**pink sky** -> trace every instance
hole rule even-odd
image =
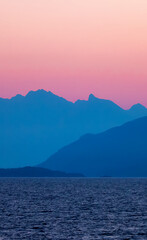
[[[51,91],[70,100],[74,101],[79,98],[86,99],[91,92],[96,96],[102,98],[110,99],[114,101],[124,108],[128,108],[133,104],[139,102],[147,106],[147,0],[44,0],[0,0],[0,7],[0,97],[11,97],[19,93],[24,95],[31,90],[43,89]]]

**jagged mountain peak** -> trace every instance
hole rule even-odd
[[[143,110],[147,110],[147,108],[143,105],[139,103],[135,104],[129,109],[132,110],[130,109],[135,110],[140,110],[138,109]]]
[[[24,98],[24,96],[20,94],[15,95],[17,96],[11,98],[11,100],[20,100]]]
[[[63,102],[69,102],[68,100],[64,99],[64,98],[57,95],[50,91],[46,91],[42,89],[40,89],[36,91],[32,91],[28,92],[28,93],[25,97],[28,99],[30,99],[42,101],[46,103],[49,101],[51,103],[58,102],[62,103]]]
[[[89,96],[88,101],[98,100],[100,98],[95,97],[94,94],[91,93]]]
[[[48,95],[48,92],[42,89],[40,89],[36,91],[29,91],[26,96],[27,97],[41,96]]]

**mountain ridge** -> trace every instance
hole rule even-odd
[[[147,109],[145,108],[129,110],[125,110],[116,104],[109,100],[99,99],[92,95],[90,95],[89,100],[79,100],[74,103],[71,102],[50,92],[43,90],[29,92],[26,96],[17,95],[15,98],[9,99],[0,99],[0,167],[23,167],[29,165],[33,166],[39,164],[44,161],[50,156],[61,148],[76,140],[81,136],[88,133],[99,133],[116,126],[118,126],[126,122],[147,114]]]
[[[103,176],[126,177],[147,177],[147,117],[143,117],[126,123],[121,126],[115,127],[106,131],[102,133],[96,134],[86,134],[76,141],[62,148],[56,153],[43,163],[39,165],[43,167],[49,167],[54,170],[55,165],[58,170],[75,171],[82,171],[86,176],[95,177]]]
[[[59,171],[54,171],[47,169],[36,167],[28,167],[30,166],[22,168],[2,169],[0,167],[0,178],[5,177],[23,177],[57,177],[84,177],[84,175],[83,174],[73,173],[67,173]]]
[[[70,101],[63,97],[61,97],[56,94],[55,94],[51,91],[47,91],[43,89],[39,89],[35,91],[32,90],[30,91],[25,95],[17,94],[14,96],[10,98],[4,98],[0,97],[0,100],[11,100],[18,99],[22,98],[23,99],[29,96],[31,96],[35,95],[39,93],[41,93],[41,95],[45,94],[46,95],[50,95],[55,96],[61,99],[63,99],[68,102],[75,104],[76,102],[81,101],[86,102],[95,100],[108,101],[109,101],[120,107],[121,109],[126,110],[131,110],[129,109],[136,107],[134,106],[138,106],[142,108],[147,109],[147,107],[142,104],[138,103],[133,104],[130,108],[126,109],[125,109],[121,107],[117,104],[111,100],[101,98],[97,97],[92,93],[90,93],[87,100],[84,100],[78,99],[74,102]]]

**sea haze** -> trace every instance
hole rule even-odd
[[[37,178],[33,179],[8,179],[0,179],[0,239],[5,240],[11,239],[12,240],[21,240],[25,239],[29,240],[33,239],[38,240],[48,239],[57,240],[110,240],[145,240],[147,235],[147,216],[146,193],[147,179],[115,179],[111,178],[87,179],[76,179],[68,178],[58,179],[54,178],[50,179],[41,179]]]

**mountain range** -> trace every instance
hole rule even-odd
[[[100,133],[114,127],[122,125],[124,123],[143,116],[147,116],[147,108],[139,104],[135,105],[127,111],[123,109],[111,101],[97,98],[92,94],[90,94],[88,100],[79,100],[73,103],[50,92],[47,92],[43,90],[34,91],[29,92],[26,96],[18,95],[10,99],[6,99],[0,98],[0,168],[15,168],[27,166],[34,166],[41,163],[47,159],[61,148],[77,140],[83,135],[88,133],[95,134]]]
[[[83,136],[77,141],[61,149],[42,164],[39,166],[47,168],[56,169],[62,171],[62,170],[70,172],[81,172],[85,175],[91,177],[109,176],[116,177],[147,177],[147,117],[143,117],[136,120],[126,123],[121,126],[113,128],[102,133],[96,134],[87,134]]]
[[[57,177],[85,177],[81,174],[77,174],[73,173],[72,174],[59,171],[54,171],[47,169],[36,167],[25,167],[23,168],[1,169],[0,170],[0,178],[3,177]]]

